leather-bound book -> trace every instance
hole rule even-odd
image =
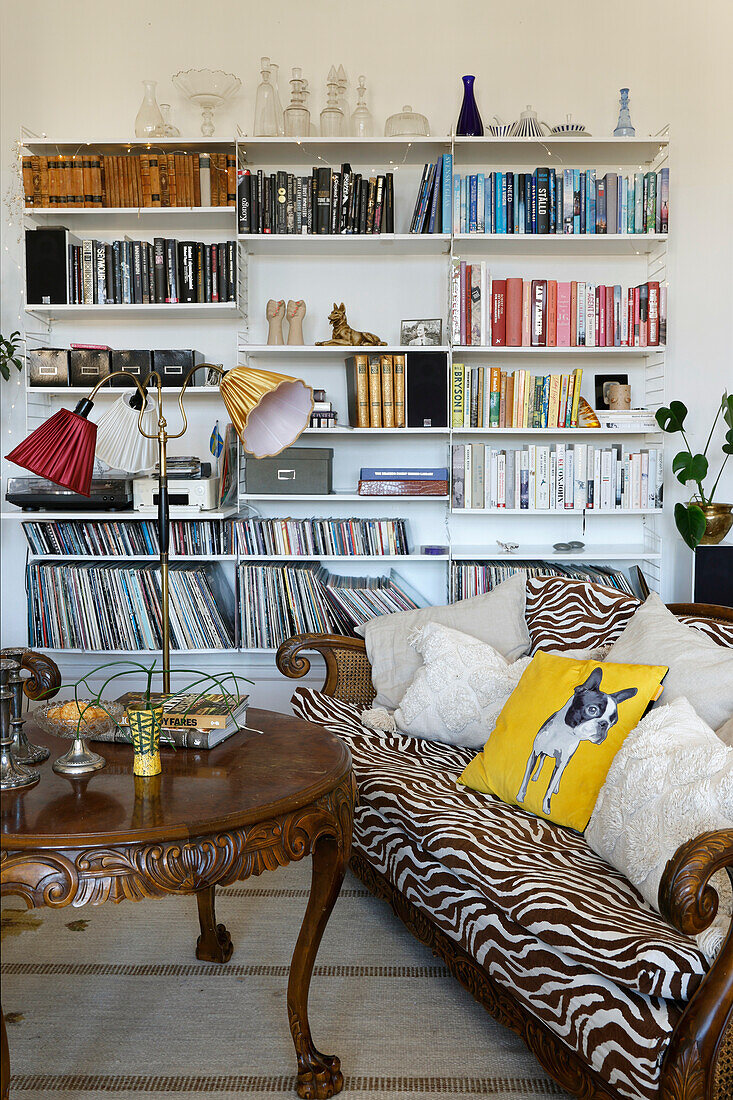
[[[369,358],[369,392],[370,414],[370,427],[375,428],[382,428],[382,422],[381,365],[381,356],[372,354]]]
[[[150,163],[148,154],[141,154],[137,159],[140,165],[141,187],[141,205],[149,209],[152,205],[152,198],[150,176]]]
[[[159,157],[157,153],[151,150],[148,157],[149,167],[150,199],[150,205],[155,208],[162,206],[161,193],[161,184],[159,164]]]
[[[236,157],[235,153],[228,153],[225,155],[226,163],[227,194],[227,205],[232,206],[236,204]]]
[[[350,427],[365,428],[370,427],[369,370],[369,363],[367,354],[355,354],[347,358],[345,362],[347,390],[347,406]]]
[[[168,165],[166,154],[160,153],[158,160],[160,183],[160,195],[161,207],[170,207],[170,191]]]
[[[170,206],[174,207],[179,206],[177,188],[177,178],[175,158],[174,154],[165,154],[168,168],[168,184],[170,200]]]
[[[394,389],[393,382],[393,357],[390,355],[381,355],[382,397],[383,427],[388,428],[392,428],[396,427],[395,418]]]
[[[397,354],[392,357],[393,361],[393,383],[395,414],[395,427],[400,428],[405,428],[405,354]]]
[[[201,185],[200,162],[200,157],[198,153],[192,153],[190,157],[192,177],[193,199],[193,206],[198,207],[202,206],[201,197]]]

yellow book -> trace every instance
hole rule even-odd
[[[388,428],[393,428],[396,426],[395,421],[395,412],[393,382],[393,367],[391,355],[381,355],[381,362],[382,409],[383,423],[383,427]]]
[[[381,356],[376,355],[369,358],[369,390],[370,412],[370,428],[382,428],[382,403],[381,380]]]
[[[406,427],[405,412],[405,354],[393,355],[393,393],[395,416],[395,427],[402,428]]]
[[[582,374],[582,368],[575,368],[574,373],[574,385],[572,405],[570,427],[578,427],[578,414]]]
[[[364,354],[357,354],[346,358],[347,399],[349,420],[351,427],[366,428],[370,427],[370,410],[368,364],[368,357]]]
[[[463,363],[452,362],[452,383],[451,388],[452,428],[463,429],[464,406],[465,394],[465,368]]]
[[[558,427],[559,404],[560,394],[560,376],[556,374],[550,374],[550,380],[548,414],[548,422],[547,427],[554,428]]]
[[[523,373],[523,414],[522,427],[526,428],[530,426],[530,399],[531,383],[532,377],[529,371],[525,370]]]

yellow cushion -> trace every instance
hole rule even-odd
[[[662,666],[607,664],[552,655],[542,651],[535,655],[501,712],[494,729],[482,752],[466,767],[458,782],[480,792],[495,794],[506,803],[519,805],[539,816],[580,831],[585,829],[612,761],[628,733],[637,725],[651,700],[658,697],[667,668]]]

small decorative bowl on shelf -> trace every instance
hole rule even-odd
[[[73,740],[71,749],[52,763],[53,771],[68,776],[77,776],[91,773],[105,767],[105,758],[87,748],[85,738],[108,734],[118,725],[123,713],[123,708],[118,702],[106,701],[102,704],[90,699],[56,700],[40,705],[33,713],[33,717],[41,729],[56,736]]]

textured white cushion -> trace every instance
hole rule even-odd
[[[483,747],[493,729],[499,713],[516,686],[531,658],[522,658],[512,664],[491,645],[439,623],[427,623],[410,638],[415,651],[422,656],[424,663],[417,671],[394,715],[396,726],[402,732],[418,738],[471,747]]]
[[[719,646],[698,630],[680,623],[666,607],[656,593],[652,593],[635,613],[607,655],[606,661],[618,663],[650,663],[668,666],[669,671],[663,682],[664,690],[657,705],[667,704],[680,697],[686,697],[700,716],[714,730],[724,724],[733,714],[733,649]]]
[[[733,749],[727,748],[686,699],[682,697],[650,711],[626,738],[611,765],[584,836],[591,849],[624,874],[654,908],[658,909],[658,887],[666,864],[681,844],[708,830],[733,827]],[[712,925],[696,937],[701,950],[711,959],[719,950],[730,922],[732,899],[731,886],[725,871],[718,872],[710,881],[719,894],[719,911]]]
[[[525,575],[519,572],[488,593],[445,606],[431,607],[376,617],[357,630],[365,638],[367,654],[372,667],[372,681],[377,694],[373,705],[394,709],[399,705],[421,662],[418,653],[410,646],[408,639],[415,631],[429,622],[438,622],[490,644],[511,662],[528,651],[530,638],[525,619]]]

